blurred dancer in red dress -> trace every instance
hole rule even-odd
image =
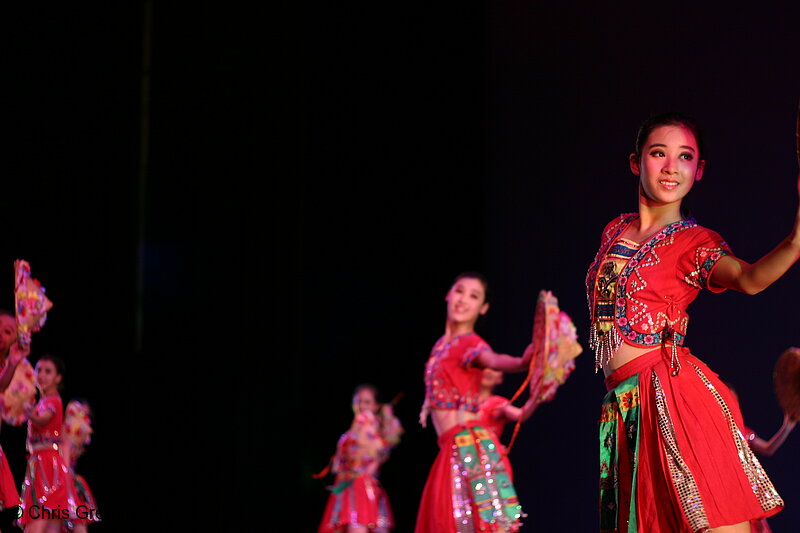
[[[332,470],[336,475],[318,533],[346,532],[351,533],[384,533],[390,531],[394,524],[389,499],[378,479],[380,467],[388,458],[391,451],[399,442],[403,429],[390,404],[378,405],[376,389],[370,385],[362,385],[356,388],[353,398],[354,419],[349,431],[343,434],[337,444],[337,450],[333,460]]]
[[[435,343],[425,369],[426,394],[419,422],[425,427],[429,414],[436,431],[440,450],[427,479],[417,516],[416,533],[450,533],[469,531],[518,531],[523,513],[496,439],[479,421],[480,395],[483,369],[488,367],[504,372],[520,372],[528,370],[533,351],[530,344],[522,358],[496,353],[474,330],[478,318],[488,312],[488,284],[480,273],[466,273],[458,276],[445,297],[447,311],[444,335]]]

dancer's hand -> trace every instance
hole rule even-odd
[[[15,366],[24,358],[30,355],[30,346],[26,344],[22,345],[18,342],[13,343],[9,350],[9,354],[8,361],[10,365]]]
[[[427,399],[426,399],[421,409],[419,416],[419,422],[422,427],[425,428],[427,427],[427,420],[429,413],[429,405]]]
[[[534,351],[534,347],[533,343],[530,343],[526,348],[522,358],[523,362],[526,366],[529,365]]]

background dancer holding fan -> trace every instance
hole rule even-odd
[[[533,353],[530,344],[521,358],[495,353],[487,343],[473,331],[477,320],[489,310],[487,281],[480,273],[463,273],[456,278],[445,298],[447,311],[444,334],[434,346],[425,368],[425,398],[419,421],[425,427],[430,416],[437,434],[440,450],[426,482],[417,516],[416,533],[448,533],[470,527],[477,531],[483,528],[492,531],[516,531],[521,524],[522,512],[515,490],[494,443],[486,430],[478,425],[479,398],[482,369],[487,367],[506,372],[526,371]]]
[[[63,523],[62,529],[66,532],[86,533],[90,524],[100,522],[100,517],[95,498],[88,483],[84,477],[76,472],[75,468],[78,460],[84,454],[93,434],[92,421],[92,409],[85,399],[73,399],[67,405],[65,410],[62,434],[62,444],[59,451],[73,478],[76,491],[76,517]]]
[[[490,368],[484,368],[482,374],[479,397],[479,421],[481,426],[489,431],[496,437],[494,441],[503,456],[507,453],[504,445],[501,440],[505,426],[510,422],[524,422],[530,418],[542,401],[535,395],[531,395],[522,407],[517,407],[506,397],[494,393],[496,387],[503,383],[503,372]],[[510,475],[512,474],[510,462],[505,465]],[[534,388],[538,386],[534,384],[530,388]]]
[[[30,354],[30,346],[33,333],[40,330],[45,322],[52,303],[45,295],[45,290],[37,280],[31,277],[30,266],[26,261],[19,259],[14,262],[15,282],[14,290],[15,308],[14,313],[0,308],[0,417],[4,423],[16,426],[24,424],[27,420],[26,410],[35,403],[36,388],[33,369],[27,359]],[[0,509],[15,508],[20,504],[20,496],[5,454],[0,446]]]
[[[6,310],[0,310],[0,392],[5,395],[19,364],[30,352],[30,345],[21,345],[18,341],[16,321],[14,315]],[[0,510],[17,506],[20,499],[16,483],[11,472],[6,455],[0,446]],[[5,402],[3,407],[0,411],[5,411]]]
[[[77,494],[72,475],[60,452],[62,441],[61,434],[63,429],[64,409],[59,391],[65,370],[65,365],[61,359],[53,355],[45,354],[40,357],[36,364],[36,379],[42,393],[41,399],[28,412],[28,435],[26,443],[29,455],[23,489],[19,523],[26,533],[60,532],[64,522],[76,518]]]
[[[398,444],[403,431],[400,421],[393,413],[392,403],[380,405],[377,401],[377,389],[371,385],[363,384],[355,389],[352,404],[354,418],[350,429],[340,437],[335,454],[332,459],[332,469],[336,476],[334,485],[328,488],[331,492],[318,531],[322,533],[344,532],[349,533],[386,533],[392,529],[394,522],[388,497],[378,478],[381,465],[387,460],[392,449]],[[327,467],[323,472],[313,477],[320,478],[328,473]]]
[[[426,482],[417,516],[416,533],[448,533],[458,531],[518,531],[524,515],[508,471],[499,451],[495,437],[479,423],[480,396],[484,367],[503,372],[520,372],[529,370],[535,355],[534,344],[528,345],[522,358],[497,353],[474,331],[477,319],[489,311],[488,286],[485,276],[470,271],[457,276],[445,298],[447,312],[444,335],[435,343],[425,369],[426,394],[419,422],[425,427],[429,415],[437,433],[440,450]],[[537,393],[542,379],[529,376],[532,397]]]

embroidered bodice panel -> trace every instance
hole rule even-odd
[[[718,293],[725,289],[709,287],[710,274],[721,257],[732,253],[726,242],[716,233],[697,224],[694,219],[682,220],[667,226],[641,244],[637,249],[628,241],[618,239],[627,227],[639,216],[635,214],[625,214],[608,224],[603,233],[599,250],[587,273],[586,291],[591,320],[590,345],[596,353],[604,353],[599,363],[604,363],[622,342],[641,347],[655,347],[667,341],[682,346],[689,322],[688,307],[703,287]]]
[[[473,332],[446,340],[443,336],[436,343],[426,364],[425,373],[426,401],[430,408],[460,410],[477,413],[479,409],[479,397],[482,369],[471,365],[482,351],[492,349],[481,337]]]
[[[349,430],[341,436],[337,444],[337,449],[332,468],[339,481],[351,479],[367,472],[374,468],[375,463],[380,464],[384,461],[396,443],[396,439],[385,431],[384,427],[401,427],[399,421],[393,415],[390,420],[382,422],[382,418],[371,412],[366,411],[356,415]]]
[[[63,406],[62,401],[59,395],[55,394],[56,395],[46,396],[41,399],[34,408],[37,414],[41,415],[48,411],[52,412],[53,416],[48,422],[41,426],[37,425],[32,420],[28,420],[26,444],[29,452],[36,446],[53,444],[58,445],[61,443],[61,434],[63,422]]]
[[[596,278],[594,290],[595,295],[593,328],[597,329],[596,333],[601,336],[609,335],[614,326],[614,307],[616,296],[616,284],[620,274],[630,258],[634,255],[641,246],[637,243],[619,237],[616,242],[609,248],[601,262]]]

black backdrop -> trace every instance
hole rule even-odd
[[[95,531],[174,530],[180,526],[232,531],[315,528],[325,502],[327,480],[312,480],[350,422],[350,394],[357,383],[373,381],[386,399],[405,392],[397,409],[407,433],[382,473],[401,532],[411,531],[424,478],[436,452],[434,431],[416,426],[424,361],[445,320],[442,299],[452,277],[467,268],[485,271],[497,296],[482,332],[496,350],[519,354],[529,339],[534,299],[542,287],[554,291],[586,340],[583,277],[603,224],[618,212],[635,209],[635,182],[625,164],[637,124],[649,113],[675,107],[698,116],[707,127],[708,169],[689,201],[700,222],[719,230],[744,259],[755,260],[788,233],[795,208],[794,114],[800,93],[794,7],[726,12],[679,2],[664,8],[536,5],[522,2],[457,5],[355,3],[300,6],[288,17],[279,6],[249,7],[203,3],[154,6],[149,20],[142,1],[73,6],[5,6],[1,23],[6,71],[3,98],[4,266],[9,289],[14,258],[27,258],[55,304],[44,330],[35,336],[32,359],[49,350],[68,362],[64,398],[85,397],[95,406],[95,438],[78,466],[95,491],[104,520]],[[565,387],[525,425],[511,455],[530,529],[595,530],[596,526],[596,410],[604,388],[586,351]],[[796,268],[761,296],[703,294],[693,306],[689,345],[739,390],[747,423],[765,437],[778,428],[781,417],[770,380],[775,358],[798,341],[793,297],[800,282]],[[776,531],[790,531],[800,518],[796,464],[797,436],[793,434],[776,456],[762,460],[788,505],[771,523]],[[19,482],[24,462],[24,429],[4,427],[0,439]],[[142,59],[146,20],[152,21],[151,86],[143,108]],[[522,375],[509,377],[502,392],[513,392]]]
[[[357,383],[377,384],[385,401],[404,391],[397,410],[407,432],[381,474],[396,514],[397,532],[412,532],[422,487],[437,450],[433,428],[421,429],[415,420],[423,397],[422,370],[430,348],[444,328],[444,295],[453,277],[463,270],[482,270],[492,282],[495,300],[480,333],[499,351],[520,355],[529,338],[535,298],[540,289],[551,289],[574,320],[585,350],[567,384],[524,425],[511,456],[518,490],[532,530],[593,531],[597,526],[597,408],[605,389],[586,345],[585,270],[594,255],[602,226],[620,212],[636,210],[636,181],[626,165],[638,124],[650,113],[674,108],[697,116],[706,129],[708,167],[687,202],[699,222],[720,231],[740,257],[753,262],[789,232],[796,207],[795,114],[800,96],[797,7],[788,4],[745,11],[716,9],[683,2],[646,8],[641,4],[489,2],[445,7],[410,3],[321,6],[305,14],[306,83],[304,180],[300,192],[299,214],[286,224],[288,235],[302,225],[290,258],[301,261],[293,312],[298,355],[292,399],[303,403],[298,430],[304,434],[298,475],[312,511],[303,516],[303,530],[312,531],[320,519],[330,481],[310,479],[325,464],[351,419],[350,396]],[[772,388],[772,368],[781,351],[800,342],[794,298],[800,288],[797,267],[759,296],[702,294],[690,309],[689,347],[739,390],[746,422],[765,438],[778,429],[782,416]],[[776,531],[791,531],[800,520],[797,463],[798,436],[792,434],[779,452],[762,460],[787,504],[786,510],[769,521]],[[523,377],[508,376],[501,392],[511,394]]]
[[[259,82],[269,49],[263,28],[275,21],[254,7],[245,10],[204,3],[185,5],[130,2],[4,6],[1,21],[6,72],[2,113],[3,245],[0,260],[8,288],[0,306],[13,307],[13,260],[25,258],[55,304],[42,331],[34,335],[31,360],[50,350],[67,361],[63,398],[85,397],[94,407],[94,437],[78,467],[94,490],[103,522],[89,527],[92,531],[263,530],[251,503],[264,491],[265,400],[260,393],[266,360],[252,338],[265,322],[263,287],[268,273],[264,232],[273,218],[274,194],[256,195],[258,187],[275,179],[268,160],[264,118],[270,101]],[[18,483],[23,482],[25,430],[4,426],[0,439]],[[12,531],[13,509],[0,513],[2,531]],[[247,498],[248,508],[231,505],[234,497]]]

